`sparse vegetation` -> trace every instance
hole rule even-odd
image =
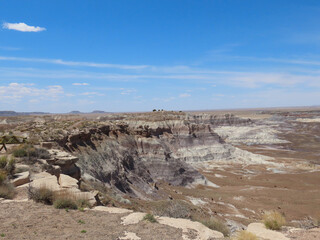
[[[32,188],[30,187],[28,192],[29,198],[37,202],[43,203],[48,205],[52,205],[54,200],[54,195],[53,191],[44,186],[43,187],[37,188]]]
[[[148,221],[152,223],[156,223],[157,221],[153,214],[149,213],[145,215],[143,219],[143,220]]]
[[[179,200],[174,200],[172,201],[162,201],[154,202],[153,211],[156,215],[177,218],[190,218],[191,216],[191,209],[194,207],[189,204],[183,201]]]
[[[272,211],[265,213],[263,216],[263,222],[265,226],[267,229],[276,230],[280,230],[282,226],[284,226],[286,223],[286,221],[283,215],[280,213],[276,211]]]
[[[230,232],[227,226],[221,221],[215,218],[212,217],[208,219],[192,219],[201,223],[207,227],[213,230],[223,233],[224,236],[226,237],[230,235]]]
[[[245,230],[244,230],[242,231],[241,231],[237,233],[236,233],[235,237],[232,238],[232,240],[259,240],[259,238],[254,234]]]
[[[82,230],[81,233],[86,233],[87,231],[86,230]]]
[[[6,172],[2,170],[2,172],[0,169],[0,186],[3,182],[4,184],[4,182],[7,178],[7,176]]]
[[[77,209],[78,207],[75,201],[71,199],[65,198],[59,198],[55,200],[54,200],[53,204],[55,208],[62,209]]]
[[[77,195],[67,191],[61,191],[55,194],[54,195],[54,199],[53,204],[55,208],[61,209],[65,208],[72,209],[82,209],[85,207],[90,207],[90,204],[88,200],[87,199],[79,198]]]
[[[31,144],[22,144],[12,150],[12,152],[13,156],[21,158],[23,157],[27,157],[30,161],[31,160],[34,158],[44,159],[48,159],[50,158],[50,154],[49,153],[46,149],[42,148],[36,148]]]
[[[0,169],[4,169],[6,167],[8,159],[6,155],[2,156],[0,158]]]
[[[0,198],[13,199],[13,198],[15,195],[15,191],[14,187],[11,183],[7,182],[3,182],[0,186]]]
[[[2,156],[0,159],[0,198],[12,199],[13,198],[15,194],[15,190],[13,185],[8,181],[8,177],[11,177],[13,174],[15,167],[15,163],[13,158],[8,159],[8,157],[6,156]]]
[[[85,224],[85,223],[83,220],[79,220],[78,223],[81,224]]]

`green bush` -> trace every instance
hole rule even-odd
[[[50,154],[46,149],[42,148],[35,148],[33,145],[29,144],[22,144],[14,149],[13,150],[13,156],[23,158],[21,157],[37,158],[44,159],[48,159],[50,158]]]
[[[19,157],[26,157],[28,154],[26,150],[27,149],[20,148],[16,148],[18,149],[14,149],[12,153],[14,155],[12,156]]]
[[[45,203],[43,204],[51,205],[53,204],[54,196],[54,192],[51,190],[45,187],[35,188],[30,187],[28,192],[29,196],[29,198],[35,201],[36,202]]]
[[[156,223],[157,221],[154,216],[155,215],[153,215],[150,213],[149,213],[145,215],[143,219],[144,220],[148,221],[152,223]]]

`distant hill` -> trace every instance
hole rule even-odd
[[[71,111],[67,114],[84,114],[81,112],[76,110],[75,111]]]
[[[0,116],[6,117],[15,116],[30,115],[40,115],[49,114],[51,113],[41,112],[23,112],[7,111],[0,111]]]

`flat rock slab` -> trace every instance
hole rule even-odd
[[[49,176],[41,178],[37,178],[30,183],[30,187],[36,188],[40,188],[44,187],[49,189],[53,191],[59,191],[61,189],[59,183],[58,185],[57,177],[49,174]]]
[[[94,211],[101,211],[111,213],[120,214],[127,213],[131,213],[134,211],[127,209],[120,208],[110,207],[101,206],[97,206],[92,209]]]
[[[207,240],[217,238],[217,239],[221,238],[225,238],[223,234],[217,231],[212,230],[203,225],[203,224],[186,219],[176,218],[162,217],[157,218],[157,219],[160,224],[168,225],[169,226],[182,229],[183,235],[184,236],[182,236],[184,240]],[[195,236],[189,237],[189,234],[190,230],[194,232],[196,232]]]
[[[120,223],[123,225],[127,225],[136,224],[143,220],[143,219],[146,214],[146,213],[139,212],[136,212],[132,213],[128,215],[121,218],[122,222]]]
[[[18,173],[14,175],[15,178],[11,181],[12,183],[15,187],[20,186],[22,185],[30,182],[30,176],[29,171],[24,172]]]
[[[279,232],[267,229],[266,228],[263,223],[252,223],[248,225],[247,231],[251,232],[252,233],[261,238],[268,240],[291,240],[288,238],[283,234]]]
[[[72,155],[64,151],[63,151],[56,149],[51,149],[49,150],[48,150],[50,154],[53,158],[54,159],[47,160],[48,163],[61,166],[70,165],[74,164],[75,163],[79,160],[79,158]]]

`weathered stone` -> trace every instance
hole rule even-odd
[[[74,188],[78,189],[78,180],[69,176],[64,174],[60,174],[58,182],[59,182],[60,186],[60,187],[65,188]]]
[[[61,189],[59,183],[58,185],[57,177],[53,175],[47,174],[49,173],[41,172],[43,173],[35,174],[35,176],[30,184],[30,187],[35,188],[40,188],[44,187],[49,189],[53,191],[58,191]]]
[[[41,142],[40,145],[42,148],[51,149],[53,147],[53,143],[51,142]]]
[[[280,232],[275,231],[267,229],[266,228],[263,223],[252,223],[248,225],[247,231],[248,231],[263,239],[270,240],[290,240],[290,239]]]
[[[16,187],[30,182],[30,176],[29,171],[24,172],[18,173],[14,175],[14,179],[11,181],[14,186]]]

